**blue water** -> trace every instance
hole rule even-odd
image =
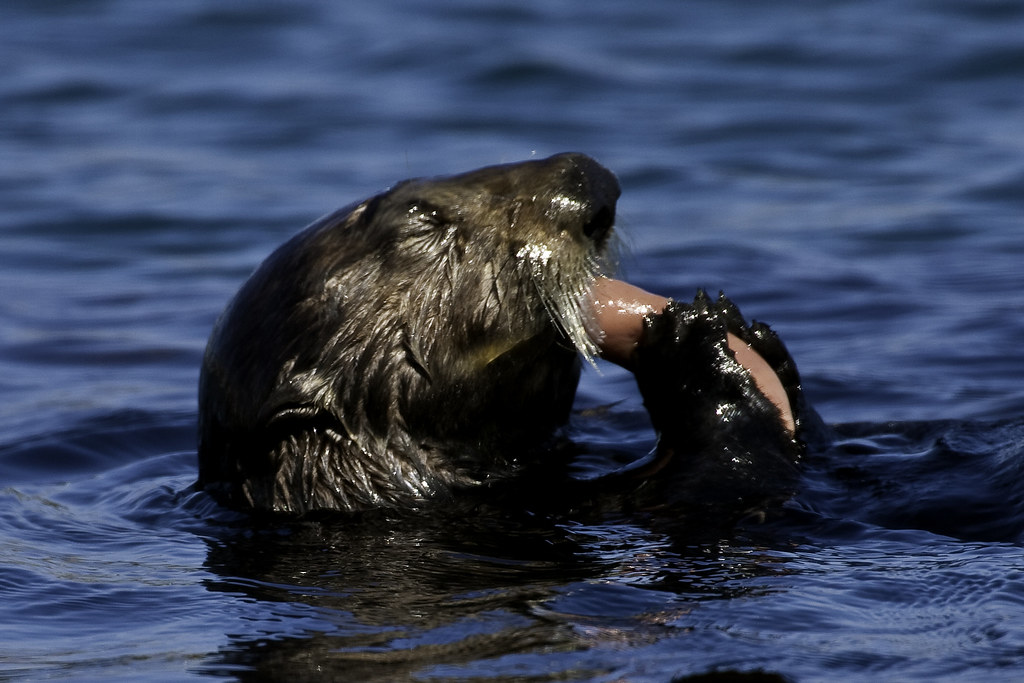
[[[0,7],[0,591],[0,677],[12,680],[211,679],[664,681],[714,671],[767,672],[793,680],[1020,680],[1024,672],[1024,182],[1024,6],[1015,0],[715,1],[315,2],[8,1]],[[414,516],[365,527],[257,525],[188,490],[195,475],[196,380],[204,341],[217,314],[253,267],[281,241],[322,214],[411,176],[442,174],[568,150],[589,153],[620,175],[623,274],[648,289],[688,299],[698,287],[726,290],[748,316],[773,323],[799,363],[810,399],[837,436],[811,454],[801,490],[778,519],[718,535],[641,520],[506,519],[440,525]],[[606,365],[584,375],[578,405],[613,407],[576,418],[573,435],[598,455],[612,445],[642,454],[653,441],[629,374]]]

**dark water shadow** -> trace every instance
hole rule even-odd
[[[365,681],[456,676],[469,680],[578,680],[608,673],[615,665],[590,652],[646,644],[686,633],[675,622],[694,602],[736,598],[768,589],[757,578],[784,573],[785,557],[747,537],[724,538],[715,533],[672,533],[665,524],[638,517],[575,520],[571,516],[535,515],[523,510],[495,514],[492,509],[481,514],[426,514],[247,526],[208,540],[207,569],[221,578],[206,582],[208,590],[236,594],[264,604],[268,614],[277,614],[281,622],[232,637],[232,643],[202,665],[204,671],[248,678],[325,675]]]

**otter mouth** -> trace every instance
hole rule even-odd
[[[614,204],[608,205],[600,206],[592,218],[585,223],[582,228],[583,234],[591,240],[599,252],[604,250],[612,231],[615,221],[615,209]]]

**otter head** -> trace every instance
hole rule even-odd
[[[455,176],[407,181],[382,194],[323,218],[275,251],[249,279],[220,318],[207,346],[200,383],[200,483],[247,507],[296,511],[404,505],[508,472],[542,448],[546,439],[567,419],[578,380],[581,356],[596,350],[585,329],[585,298],[598,272],[614,220],[619,187],[614,175],[585,155],[565,154],[542,160],[486,168]]]

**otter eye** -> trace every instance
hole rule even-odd
[[[428,202],[410,202],[407,211],[410,217],[428,222],[435,223],[444,222],[443,213],[440,208],[433,205]]]
[[[436,206],[426,202],[414,201],[416,202],[410,202],[407,208],[407,212],[409,219],[426,227],[438,227],[447,223],[443,210]]]

